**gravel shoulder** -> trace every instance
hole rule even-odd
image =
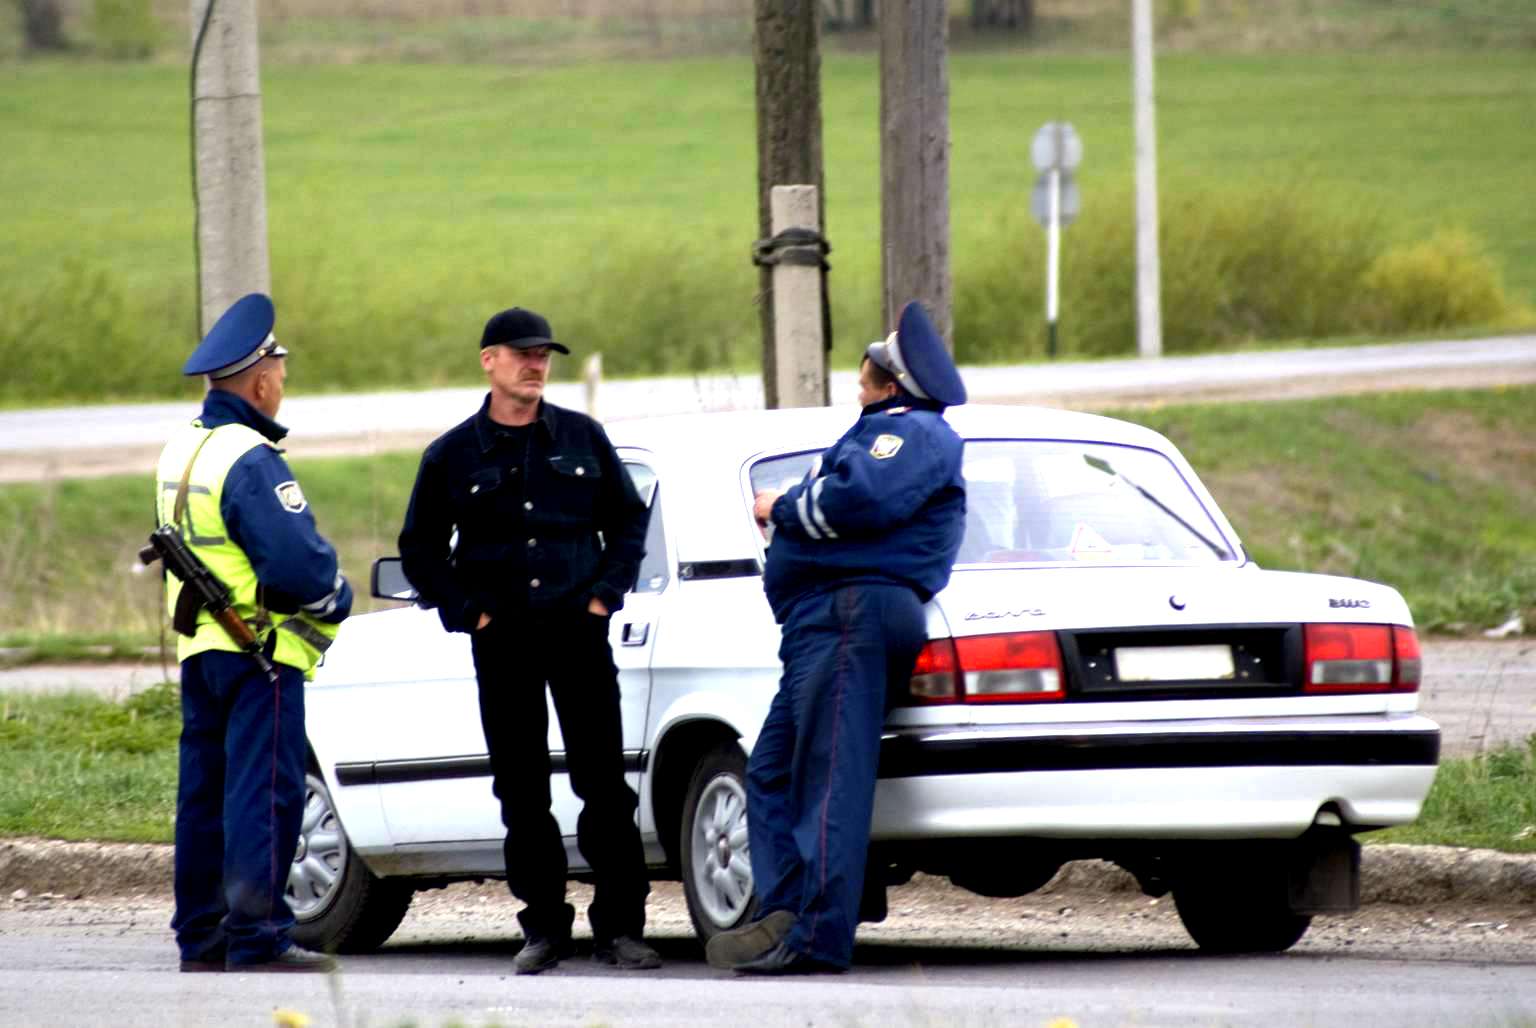
[[[1508,964],[1536,964],[1536,863],[1493,854],[1414,847],[1379,847],[1383,850],[1431,850],[1383,857],[1369,848],[1367,902],[1356,915],[1320,917],[1292,952],[1303,955]],[[1153,899],[1140,894],[1122,873],[1100,866],[1078,863],[1041,891],[1019,899],[987,899],[959,890],[942,879],[921,875],[890,891],[890,914],[885,922],[860,926],[861,962],[899,961],[903,948],[925,947],[925,959],[934,959],[934,948],[954,948],[953,961],[977,960],[976,950],[1021,950],[1042,953],[1193,951],[1170,898]],[[163,936],[169,946],[170,876],[167,847],[107,847],[11,840],[0,853],[0,877],[8,893],[0,898],[0,934],[46,938]],[[499,883],[462,884],[420,894],[388,946],[410,952],[507,945],[522,937],[514,916],[519,906]],[[675,941],[668,952],[691,952],[692,930],[678,883],[656,882],[648,905],[648,936]],[[51,890],[15,894],[17,849],[33,850],[52,867],[120,862],[134,871],[114,880],[123,894],[101,891],[108,879],[99,871],[29,876],[29,881],[59,883]],[[590,888],[573,883],[571,901],[581,910],[590,902]],[[1409,865],[1420,873],[1389,885],[1382,879]],[[1424,887],[1413,895],[1401,887],[1412,879]],[[584,918],[577,917],[578,937],[586,932]]]

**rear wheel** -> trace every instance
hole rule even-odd
[[[681,823],[679,851],[685,898],[697,934],[704,940],[745,923],[755,910],[748,835],[745,785],[746,756],[734,742],[715,747],[699,760],[685,794]]]
[[[321,952],[368,952],[380,946],[400,924],[410,904],[414,891],[403,883],[375,877],[352,850],[333,805],[323,778],[312,772],[306,775],[306,796],[300,836],[287,882],[286,897],[297,921],[290,935],[299,945]]]
[[[1289,904],[1285,864],[1278,860],[1264,860],[1219,867],[1204,866],[1179,878],[1172,890],[1177,910],[1187,931],[1202,950],[1214,953],[1248,953],[1281,952],[1293,946],[1308,930],[1312,916],[1293,913]]]

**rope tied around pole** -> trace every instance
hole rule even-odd
[[[752,260],[755,266],[764,267],[781,264],[799,266],[818,267],[825,271],[831,269],[826,257],[831,248],[823,235],[815,230],[804,228],[787,228],[769,238],[756,240],[752,246]]]

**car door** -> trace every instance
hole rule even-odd
[[[490,768],[479,718],[478,690],[466,636],[432,631],[442,641],[440,659],[431,662],[442,675],[431,682],[434,716],[424,719],[410,703],[420,697],[421,682],[382,683],[369,689],[368,703],[374,712],[392,707],[401,726],[412,725],[410,730],[393,733],[387,757],[375,765],[382,807],[392,840],[398,846],[486,842],[504,838],[499,806],[491,790]],[[649,665],[656,629],[658,595],[669,578],[658,516],[650,527],[640,579],[610,623],[610,640],[619,681],[627,780],[638,793],[650,681]],[[566,839],[573,867],[583,866],[573,844],[581,803],[571,788],[560,725],[551,700],[546,695],[552,775],[550,783],[552,810]],[[656,474],[645,461],[626,457],[625,466],[648,504],[655,505]],[[435,622],[435,612],[419,612]]]
[[[620,451],[625,467],[651,512],[644,553],[634,587],[625,595],[623,607],[612,616],[609,637],[620,685],[623,741],[627,781],[637,794],[640,790],[640,777],[646,760],[645,735],[651,691],[651,661],[660,620],[663,593],[671,578],[663,524],[658,477],[646,456],[638,451]],[[566,832],[574,832],[573,820]]]

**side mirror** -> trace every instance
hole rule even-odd
[[[414,602],[418,600],[418,592],[407,578],[403,570],[403,563],[400,557],[383,557],[375,560],[372,565],[371,574],[371,593],[374,598],[404,602]]]

